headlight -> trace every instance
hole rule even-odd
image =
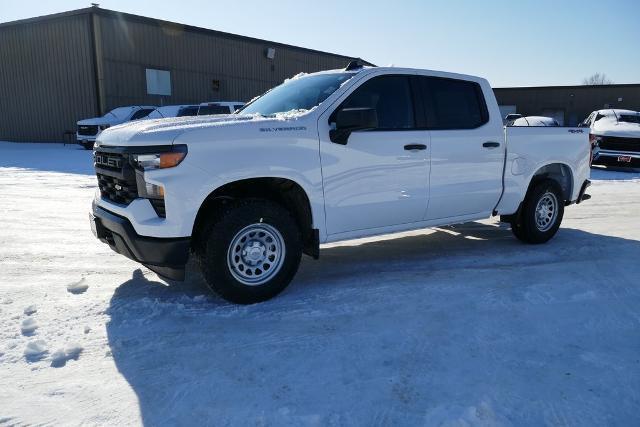
[[[170,146],[158,148],[157,150],[147,153],[135,154],[131,156],[135,167],[141,170],[147,171],[150,170],[170,168],[177,166],[183,161],[187,154],[187,145],[177,145],[173,146]]]

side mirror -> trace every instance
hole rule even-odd
[[[344,145],[346,144],[351,133],[355,131],[371,129],[377,128],[378,124],[376,108],[346,108],[338,111],[335,116],[335,129],[330,130],[330,138],[332,142]]]

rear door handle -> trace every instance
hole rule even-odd
[[[500,144],[499,142],[489,141],[483,143],[483,147],[488,148],[496,148],[500,146]]]
[[[419,150],[426,150],[427,146],[424,144],[408,144],[404,146],[404,149],[408,151]]]

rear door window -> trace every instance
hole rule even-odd
[[[427,117],[427,125],[429,129],[440,130],[473,129],[479,127],[488,122],[489,118],[486,103],[479,83],[463,80],[432,77],[419,77],[419,92]]]

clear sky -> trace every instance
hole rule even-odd
[[[595,1],[585,0],[492,1],[450,0],[429,1],[409,0],[345,0],[286,1],[248,0],[93,0],[100,3],[101,7],[331,52],[361,57],[378,65],[391,65],[453,71],[484,76],[495,86],[569,85],[582,83],[582,79],[596,72],[603,72],[616,83],[640,83],[640,0]],[[0,0],[0,22],[9,21],[90,6],[90,1],[69,0],[26,1]]]

